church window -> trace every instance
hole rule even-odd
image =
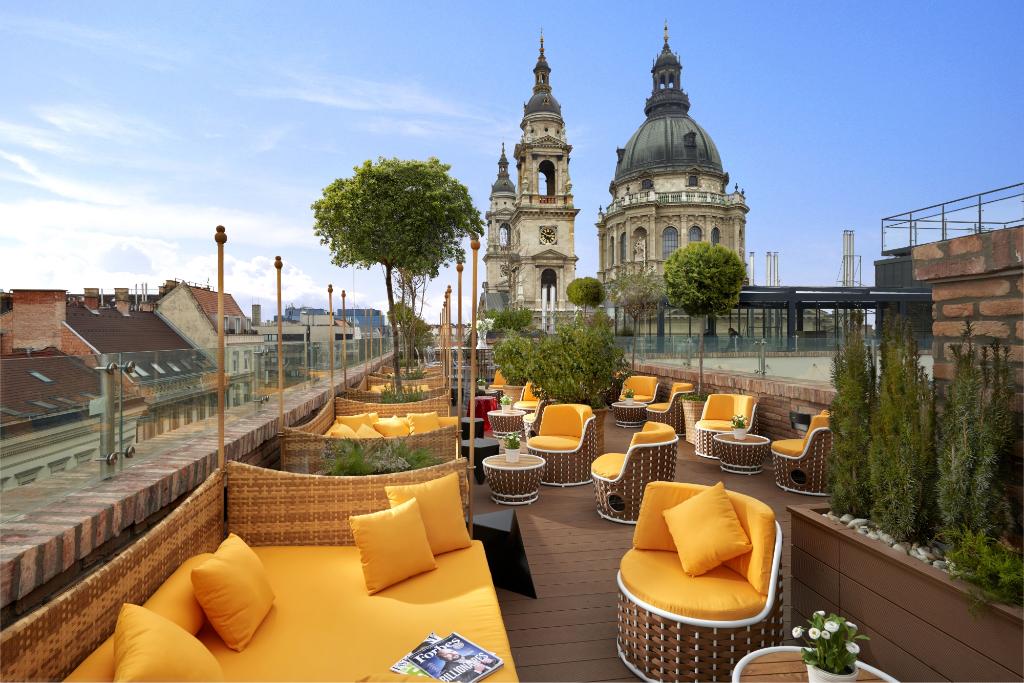
[[[689,175],[687,185],[690,187],[698,187],[698,176],[694,175]]]
[[[609,244],[609,266],[613,266],[615,262],[615,236],[611,234]]]
[[[554,164],[549,160],[545,160],[539,165],[538,170],[545,180],[545,194],[552,197],[555,193],[555,173],[556,175]]]
[[[641,190],[648,190],[653,189],[654,185],[652,180],[648,179],[641,180]]]
[[[667,259],[678,247],[679,234],[675,227],[669,226],[663,231],[662,240],[662,258]]]
[[[508,246],[510,243],[510,227],[508,223],[502,223],[499,229],[499,242],[501,246]]]
[[[688,234],[688,242],[698,242],[702,241],[702,229],[698,226],[694,225],[689,229]]]
[[[627,258],[627,241],[625,232],[620,234],[619,247],[619,263],[621,264],[626,262]]]
[[[721,235],[719,228],[717,226],[712,228],[711,235],[711,242],[716,245],[719,244]]]

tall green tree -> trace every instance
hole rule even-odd
[[[566,295],[570,302],[582,308],[584,317],[586,317],[588,308],[596,308],[605,300],[606,294],[604,286],[600,281],[592,277],[584,277],[573,280],[566,289]]]
[[[724,315],[737,306],[745,274],[745,267],[739,256],[733,251],[722,246],[703,242],[693,242],[683,249],[677,250],[671,255],[665,265],[665,277],[669,303],[684,310],[689,316],[715,316]],[[699,339],[699,359],[698,394],[702,393],[703,378],[704,336],[703,331]]]
[[[875,402],[876,382],[874,357],[866,345],[863,330],[863,316],[855,310],[845,331],[845,338],[833,357],[832,378],[835,394],[830,409],[830,426],[833,433],[833,447],[829,459],[828,475],[832,510],[839,515],[851,514],[857,517],[868,517],[871,507],[871,487],[868,454],[870,445],[871,415]]]
[[[610,285],[611,299],[617,305],[634,321],[634,332],[631,360],[631,367],[635,367],[635,360],[638,328],[640,319],[656,313],[659,305],[665,294],[665,282],[653,269],[641,267],[623,273]]]
[[[880,378],[878,382],[878,400],[871,419],[871,437],[869,460],[872,495],[871,519],[884,531],[901,541],[928,541],[935,530],[936,514],[935,504],[936,462],[934,433],[935,425],[935,402],[930,382],[920,364],[919,352],[908,322],[904,317],[894,316],[884,326],[880,357]]]
[[[378,265],[383,269],[389,307],[389,317],[395,350],[399,349],[398,326],[394,316],[395,300],[393,277],[399,269],[436,279],[441,267],[466,256],[462,245],[463,239],[482,236],[483,223],[465,185],[449,175],[450,166],[433,157],[425,161],[378,158],[376,163],[368,161],[355,168],[353,176],[336,180],[324,188],[322,197],[313,203],[314,233],[330,249],[334,265],[368,268]],[[393,356],[397,392],[402,390],[398,351]]]

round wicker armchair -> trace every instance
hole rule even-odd
[[[572,404],[552,404],[545,407],[537,435],[528,439],[527,446],[530,454],[543,458],[546,463],[542,476],[542,484],[562,487],[584,485],[591,482],[590,469],[596,454],[596,419],[590,406]]]
[[[633,435],[631,443],[626,453],[607,453],[594,460],[591,471],[595,492],[597,512],[604,519],[625,524],[636,524],[646,486],[652,481],[674,481],[676,467],[678,437],[669,425],[653,422],[645,425],[643,430]]]

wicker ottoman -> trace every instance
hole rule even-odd
[[[525,505],[536,501],[539,496],[541,475],[546,461],[537,456],[522,453],[516,463],[507,462],[506,456],[502,455],[486,457],[482,462],[491,491],[491,498],[496,503],[506,505]]]
[[[616,425],[620,427],[629,428],[641,427],[647,418],[647,404],[638,402],[630,404],[623,402],[614,402],[612,406]]]
[[[721,470],[726,472],[749,475],[761,473],[764,462],[771,456],[770,440],[762,436],[747,434],[744,440],[739,440],[731,433],[719,433],[713,435],[713,453],[719,459]]]
[[[497,437],[501,437],[513,434],[518,434],[522,435],[524,430],[524,423],[523,418],[526,414],[526,411],[513,409],[508,411],[497,410],[488,412],[487,416],[490,423],[493,435]]]
[[[731,434],[731,430],[714,430],[695,426],[694,429],[694,435],[695,455],[705,458],[712,459],[717,459],[714,444],[714,437],[719,434]]]

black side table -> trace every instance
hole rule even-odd
[[[536,593],[515,510],[508,509],[495,512],[474,515],[472,537],[483,543],[492,578],[495,586],[536,599]]]
[[[474,474],[477,484],[483,484],[485,481],[485,474],[483,466],[483,458],[499,454],[499,443],[496,439],[475,438],[474,457],[475,461],[474,466],[475,469]],[[461,455],[465,458],[469,459],[469,439],[464,439],[461,444]]]
[[[460,420],[460,437],[463,441],[469,439],[471,421],[469,417],[462,417]],[[481,439],[484,437],[484,421],[482,417],[475,418],[475,427],[474,432],[476,438]]]

